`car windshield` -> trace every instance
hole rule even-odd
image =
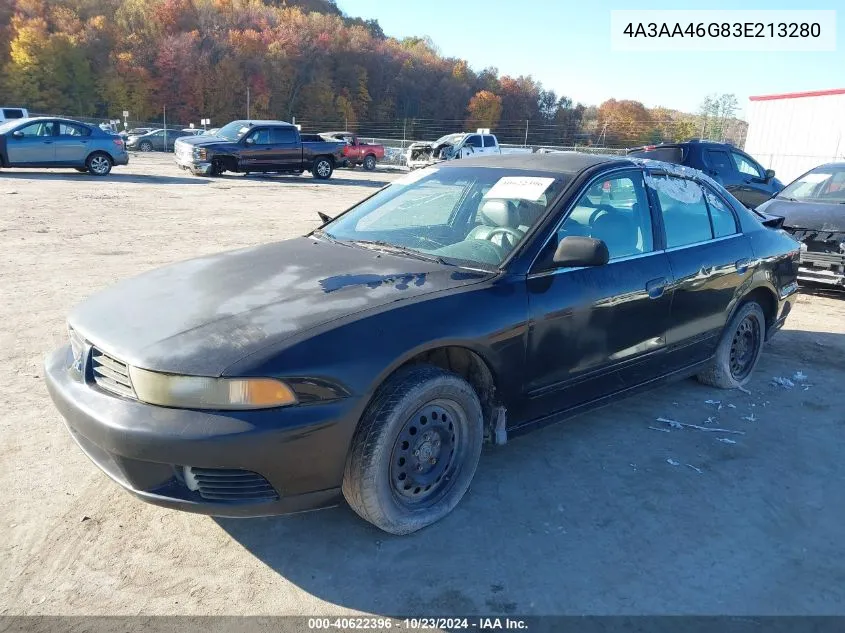
[[[798,178],[778,194],[778,198],[806,201],[837,203],[845,203],[845,164],[843,165],[831,165],[818,167]]]
[[[458,265],[476,265],[486,268],[497,268],[518,245],[533,226],[540,221],[548,207],[568,183],[569,177],[555,173],[482,167],[425,168],[403,177],[327,225],[317,235],[367,248],[382,249],[419,257],[431,258]]]
[[[23,119],[13,119],[0,124],[0,134],[4,133],[8,131],[14,127],[22,123]]]
[[[457,144],[465,135],[461,133],[453,133],[441,137],[435,141],[434,141],[433,145],[438,145],[446,143],[451,144]]]
[[[216,136],[232,142],[240,140],[252,127],[241,121],[234,121],[222,127],[216,132]]]

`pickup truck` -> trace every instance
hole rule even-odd
[[[498,154],[502,153],[495,135],[479,131],[475,133],[457,133],[446,135],[433,142],[416,142],[411,144],[406,151],[406,163],[411,170],[448,160],[471,156],[475,157]]]
[[[346,143],[343,153],[345,164],[344,166],[353,167],[357,165],[363,165],[364,169],[368,171],[373,171],[376,167],[377,161],[382,160],[385,155],[384,145],[364,143],[354,133],[342,131],[336,131],[334,132],[325,132],[320,135],[329,140],[337,140]]]
[[[218,130],[214,136],[207,135],[189,136],[178,139],[175,145],[175,159],[177,164],[197,175],[218,176],[227,171],[244,173],[257,172],[268,172],[300,174],[309,170],[316,179],[330,179],[335,167],[343,160],[342,151],[346,144],[339,141],[328,141],[315,135],[301,135],[297,127],[287,122],[268,120],[238,120],[229,123]]]

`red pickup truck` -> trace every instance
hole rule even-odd
[[[320,135],[327,139],[343,141],[346,145],[343,149],[343,157],[346,162],[345,166],[352,167],[356,165],[363,165],[365,170],[372,171],[376,168],[376,162],[384,158],[385,151],[383,145],[363,143],[354,133],[348,132],[325,132]]]

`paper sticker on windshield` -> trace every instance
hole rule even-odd
[[[406,175],[392,182],[393,185],[406,186],[419,181],[439,171],[437,168],[425,168],[413,171],[412,171]]]
[[[531,201],[535,201],[539,200],[548,187],[554,182],[554,178],[542,177],[503,177],[497,181],[489,191],[483,196],[484,198],[505,199],[519,199]]]
[[[800,180],[806,183],[815,184],[820,183],[826,180],[832,176],[832,174],[826,173],[808,173]]]

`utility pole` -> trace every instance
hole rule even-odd
[[[167,149],[167,136],[166,113],[166,105],[163,105],[163,116],[164,138],[164,150],[166,153]]]
[[[403,118],[403,137],[402,146],[403,150],[405,148],[406,138],[406,134],[407,118]]]
[[[250,88],[248,84],[247,86],[247,100],[246,104],[247,110],[247,119],[250,119]]]
[[[528,131],[529,121],[530,120],[526,119],[526,124],[524,140],[524,147],[527,146],[527,141]]]

